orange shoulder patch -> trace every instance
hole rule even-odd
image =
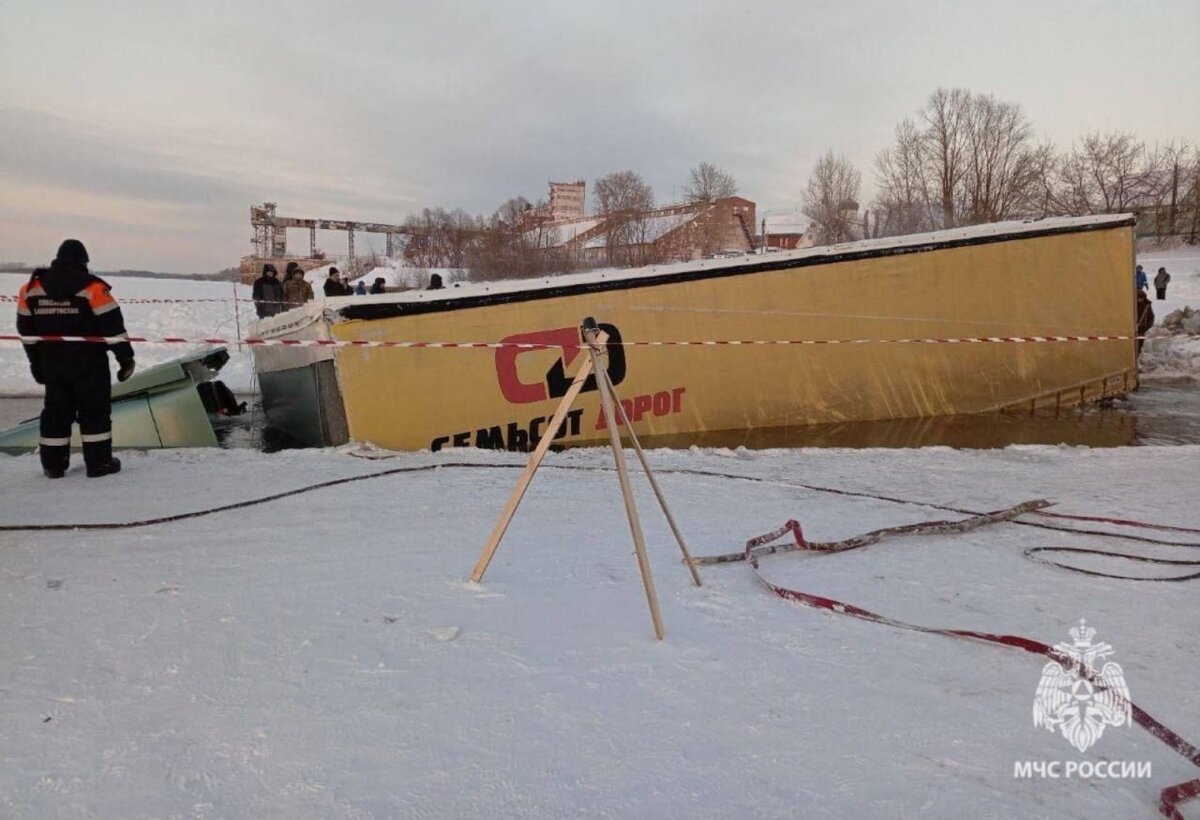
[[[100,282],[94,282],[85,289],[88,295],[89,303],[93,310],[115,303],[115,299],[111,295],[110,288]]]

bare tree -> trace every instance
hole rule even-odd
[[[648,210],[654,208],[654,198],[653,191],[640,175],[630,169],[609,174],[596,180],[594,187],[594,197],[597,213],[603,215],[625,211]]]
[[[813,223],[816,228],[816,242],[823,245],[839,243],[854,238],[861,174],[845,157],[837,156],[831,150],[819,159],[808,181],[803,197],[802,211]]]
[[[1196,150],[1185,140],[1177,142],[1173,140],[1147,154],[1146,167],[1146,195],[1154,202],[1152,225],[1155,233],[1160,239],[1177,234],[1181,225],[1188,225],[1188,203],[1187,199],[1189,176],[1195,161]]]
[[[1061,195],[1068,212],[1075,214],[1110,213],[1128,210],[1147,194],[1148,169],[1146,161],[1147,155],[1144,144],[1131,133],[1113,132],[1106,134],[1098,133],[1086,136],[1062,161],[1060,173],[1063,190]]]
[[[968,116],[966,170],[963,176],[963,203],[961,209],[967,224],[975,224],[996,221],[1019,215],[1027,204],[1030,194],[1037,182],[1033,130],[1019,104],[999,100],[991,95],[971,95]]]
[[[737,191],[737,185],[734,177],[719,167],[707,162],[702,162],[690,171],[690,183],[684,187],[684,199],[690,203],[709,203],[719,199],[734,196]]]
[[[924,137],[912,120],[905,117],[896,127],[894,144],[876,154],[874,173],[878,193],[872,207],[876,215],[876,234],[886,236],[913,233],[932,229],[936,223],[930,182],[927,176]]]
[[[1196,244],[1200,239],[1200,147],[1196,147],[1192,152],[1187,173],[1182,175],[1185,182],[1181,182],[1183,211],[1180,215],[1180,231],[1186,231],[1189,243]]]
[[[932,93],[918,115],[926,126],[924,133],[926,166],[934,187],[934,193],[941,210],[941,227],[953,227],[959,224],[958,204],[962,183],[967,172],[967,157],[970,141],[971,93],[963,88],[949,89],[940,88]]]
[[[606,245],[609,265],[635,265],[644,263],[642,248],[646,241],[647,221],[645,212],[654,208],[654,195],[652,190],[639,174],[629,169],[599,178],[594,184],[594,195],[597,214],[608,217],[606,233]]]
[[[489,219],[470,257],[469,263],[472,280],[487,280],[524,278],[568,271],[577,267],[577,261],[567,255],[559,243],[559,232],[549,221],[545,202],[531,203],[523,197],[515,197],[504,202]]]
[[[450,211],[440,208],[432,209],[426,208],[418,215],[410,216],[404,223],[409,232],[403,254],[405,260],[420,268],[464,267],[472,244],[476,241],[482,226],[480,219],[472,216],[461,209]]]
[[[1047,213],[1056,206],[1059,174],[1053,148],[1037,144],[1032,126],[1019,104],[962,89],[936,89],[917,113],[916,121],[906,119],[897,126],[893,144],[876,156],[874,170],[879,193],[874,204],[880,233],[893,234],[1001,220],[1038,212]]]
[[[1051,142],[1042,142],[1032,149],[1029,159],[1029,180],[1025,194],[1025,203],[1022,209],[1025,215],[1038,218],[1067,213],[1068,211],[1063,199],[1059,172],[1062,161],[1057,149]]]

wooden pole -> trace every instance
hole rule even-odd
[[[662,641],[664,633],[657,597],[646,553],[644,539],[630,485],[627,468],[621,447],[617,419],[613,409],[613,399],[607,380],[600,376],[604,369],[599,359],[599,341],[595,328],[585,324],[583,334],[589,350],[593,367],[597,374],[597,384],[605,416],[608,421],[609,435],[626,510],[656,638]]]
[[[620,401],[606,369],[602,368],[597,370],[598,378],[605,382],[608,390],[614,399],[613,403],[628,434],[630,441],[653,491],[674,535],[693,578],[696,587],[702,586],[698,571],[678,526],[670,510],[645,456],[644,452]],[[617,426],[610,421],[611,428]]]
[[[526,491],[551,444],[556,432],[565,419],[567,414],[582,388],[595,363],[595,358],[587,356],[555,412],[546,430],[529,460],[495,525],[470,577],[471,581],[477,583],[482,579]],[[605,333],[596,342],[602,344],[608,339]]]
[[[239,340],[238,351],[241,352],[242,346],[240,343],[242,336],[240,325],[240,307],[238,298],[237,287],[238,283],[236,281],[232,283],[233,295],[233,308],[235,315],[236,338]]]

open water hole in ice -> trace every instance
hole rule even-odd
[[[970,449],[998,448],[1014,444],[1062,444],[1097,447],[1200,444],[1200,385],[1193,383],[1169,384],[1153,383],[1107,405],[1062,411],[1057,417],[1051,412],[1028,414],[996,414],[814,425],[775,429],[710,433],[684,442],[646,440],[649,445],[695,444],[708,447],[896,447],[946,446]],[[284,433],[270,426],[253,396],[242,396],[249,408],[243,416],[215,421],[221,447],[272,452],[297,446]],[[0,398],[0,430],[37,416],[41,408],[40,397]]]

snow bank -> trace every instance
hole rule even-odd
[[[464,269],[454,268],[427,268],[413,267],[397,262],[390,262],[384,265],[375,267],[358,278],[350,281],[352,285],[361,281],[369,288],[377,277],[382,277],[387,288],[418,289],[427,287],[432,274],[439,274],[446,286],[467,279],[467,273]]]
[[[1179,329],[1155,326],[1147,335],[1139,361],[1139,378],[1144,382],[1165,381],[1200,381],[1200,338],[1193,334],[1200,332],[1200,315],[1187,315],[1177,310],[1172,316],[1179,315],[1196,320],[1186,322],[1187,327],[1197,326],[1198,330],[1188,331],[1183,328],[1185,323],[1180,323]]]
[[[535,481],[482,585],[464,582],[519,471],[445,468],[354,483],[177,524],[132,530],[0,534],[0,738],[0,813],[10,816],[547,817],[1152,817],[1160,788],[1198,775],[1196,769],[1139,728],[1111,728],[1083,755],[1029,718],[1044,660],[993,646],[897,630],[782,602],[760,587],[743,564],[702,569],[704,587],[694,588],[644,482],[634,477],[668,638],[654,642],[613,474],[553,468],[612,466],[608,453],[592,450],[552,455]],[[1200,526],[1194,490],[1199,447],[1112,449],[1016,447],[1000,451],[656,451],[649,457],[695,554],[725,552],[795,516],[812,539],[832,540],[879,527],[947,517],[947,512],[789,487],[793,481],[989,510],[1039,496],[1059,501],[1059,511]],[[899,539],[844,555],[768,557],[762,569],[773,581],[919,623],[1017,633],[1055,644],[1083,617],[1116,652],[1134,700],[1194,744],[1200,737],[1200,653],[1195,652],[1195,584],[1145,584],[1071,574],[1023,559],[1022,550],[1038,544],[1098,546],[1177,557],[1184,552],[1003,524],[961,535]],[[217,451],[129,453],[125,472],[114,479],[43,482],[33,457],[0,457],[0,522],[121,521],[207,507],[341,477],[458,461],[519,465],[510,454],[416,454],[375,464],[330,451]],[[1014,761],[1151,761],[1148,780],[1014,780]],[[760,477],[768,484],[664,471],[689,469]]]
[[[411,266],[402,260],[384,259],[380,265],[375,266],[356,278],[350,279],[350,284],[354,285],[361,281],[369,288],[377,277],[383,278],[388,289],[414,289],[427,287],[431,273],[439,273],[446,284],[465,280],[467,276],[466,270],[457,268],[423,268]],[[339,262],[312,269],[306,273],[306,278],[314,287],[319,295],[329,273],[331,267],[337,267],[344,275],[348,269],[346,265]]]

